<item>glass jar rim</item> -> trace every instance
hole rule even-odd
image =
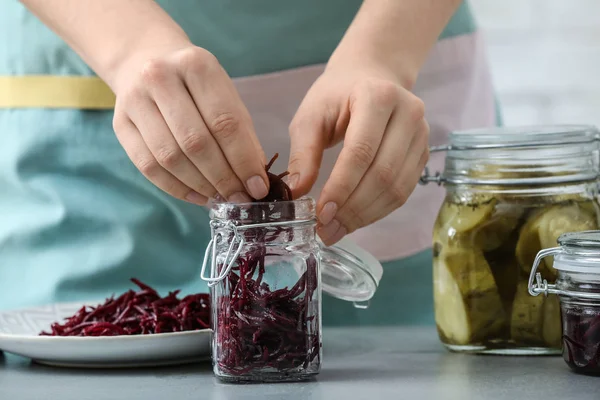
[[[600,230],[586,230],[588,231],[569,232],[561,234],[557,239],[557,243],[561,246],[576,252],[579,250],[597,251],[600,256]]]
[[[304,204],[302,203],[311,204],[315,204],[314,198],[310,196],[304,196],[297,199],[291,200],[285,200],[269,202],[263,201],[258,201],[238,203],[232,203],[225,200],[213,198],[210,200],[209,205],[215,206],[220,205],[225,205],[233,207],[245,207],[253,205],[258,205],[281,204]]]
[[[255,202],[237,203],[233,203],[217,199],[211,199],[208,205],[209,209],[209,216],[211,220],[220,220],[222,221],[235,220],[238,225],[246,225],[253,224],[252,217],[246,213],[251,208],[259,208],[265,210],[273,211],[275,214],[274,218],[276,218],[277,212],[276,208],[280,210],[293,206],[295,212],[293,221],[304,220],[308,222],[316,222],[316,203],[313,197],[304,196],[298,199],[286,201],[263,202],[259,201]]]
[[[499,148],[549,146],[569,144],[577,144],[594,142],[600,139],[598,129],[592,125],[578,125],[559,124],[555,125],[506,126],[453,131],[449,136],[450,147],[449,151],[487,149]]]
[[[600,145],[600,133],[596,127],[591,125],[549,125],[541,126],[494,127],[457,131],[449,133],[449,144],[430,148],[432,152],[447,152],[444,170],[431,176],[427,167],[419,183],[434,182],[440,184],[459,185],[505,186],[509,187],[561,185],[565,184],[590,182],[598,179],[599,174],[598,165]]]

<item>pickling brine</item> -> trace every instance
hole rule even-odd
[[[595,200],[583,198],[545,204],[525,205],[523,201],[512,204],[500,198],[491,198],[480,203],[462,204],[449,196],[440,211],[434,229],[434,260],[433,264],[435,312],[437,328],[442,342],[452,349],[497,351],[507,353],[512,349],[530,349],[560,350],[562,334],[560,308],[557,297],[530,296],[528,292],[528,279],[535,257],[541,249],[555,246],[558,238],[562,233],[598,229],[598,206]],[[553,267],[551,258],[547,258],[540,269],[549,280],[554,280],[557,274]]]

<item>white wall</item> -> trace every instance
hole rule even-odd
[[[493,76],[507,125],[551,123],[591,123],[600,127],[600,0],[470,0],[480,27],[485,33]]]

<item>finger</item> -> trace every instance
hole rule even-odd
[[[250,200],[242,183],[234,173],[216,141],[209,132],[193,100],[181,79],[177,74],[172,73],[170,67],[159,65],[147,72],[151,77],[152,83],[149,87],[149,91],[169,130],[169,134],[179,149],[178,156],[185,155],[192,165],[210,184],[213,193],[207,195],[212,197],[218,194],[229,201],[238,202],[246,202]],[[165,135],[156,139],[160,147],[162,141],[166,140]],[[145,132],[141,132],[146,137]]]
[[[328,224],[335,217],[337,210],[341,209],[359,184],[375,158],[394,108],[398,93],[384,88],[383,92],[363,90],[362,94],[356,98],[352,106],[350,121],[346,133],[343,147],[335,164],[331,174],[323,189],[317,205],[317,214],[319,221],[323,224]]]
[[[428,148],[424,139],[427,135],[423,133],[418,133],[413,140],[412,144],[407,153],[406,159],[404,163],[400,168],[400,172],[395,181],[390,185],[390,189],[384,192],[377,198],[367,204],[362,210],[359,218],[353,218],[351,213],[345,214],[340,216],[340,223],[346,227],[348,232],[352,232],[362,227],[367,226],[385,217],[398,208],[404,205],[414,190],[418,183],[419,178],[427,162],[429,153]]]
[[[400,170],[409,149],[414,133],[405,132],[406,127],[402,118],[398,111],[394,111],[391,117],[374,161],[364,175],[359,184],[343,206],[336,212],[336,218],[344,222],[344,226],[351,232],[356,229],[355,225],[364,226],[362,215],[366,207],[370,205],[390,189],[400,173]]]
[[[267,165],[268,161],[267,162],[266,156],[258,138],[259,137],[255,134],[251,136],[252,140],[254,144],[254,148],[257,155],[258,154],[262,165],[264,166]]]
[[[336,217],[343,221],[345,227],[351,232],[369,223],[365,218],[366,209],[372,205],[384,193],[392,193],[401,204],[406,201],[407,190],[396,190],[395,186],[399,180],[402,173],[408,169],[411,173],[416,168],[423,150],[427,145],[427,138],[424,122],[415,123],[404,116],[402,110],[397,110],[393,114],[385,134],[377,156],[358,187],[352,194],[346,203],[338,212]]]
[[[325,122],[327,117],[324,114],[326,108],[319,102],[314,101],[311,97],[307,97],[300,106],[289,127],[290,142],[290,155],[288,163],[289,176],[287,181],[295,199],[308,193],[318,178],[318,173],[321,165],[328,129]]]
[[[146,145],[154,157],[161,166],[183,183],[197,192],[209,198],[214,196],[217,192],[210,182],[205,178],[191,161],[187,157],[183,152],[173,136],[156,104],[149,98],[137,103],[135,108],[128,109],[128,113],[133,123],[138,129]]]
[[[173,197],[199,205],[206,205],[208,198],[196,192],[180,181],[160,165],[147,146],[137,128],[126,116],[115,122],[115,129],[117,138],[128,156],[132,161],[138,170],[151,182],[159,188]]]
[[[251,119],[237,92],[233,83],[216,59],[203,57],[190,53],[184,61],[183,76],[187,87],[211,135],[215,138],[231,168],[253,198],[262,200],[269,192],[269,182],[265,169],[265,164],[260,152],[255,149],[258,144]]]
[[[392,192],[388,192],[383,194],[371,205],[366,209],[363,218],[365,226],[372,224],[386,217],[405,204],[396,197]],[[413,191],[416,186],[419,178],[412,175],[406,181],[402,175],[398,180],[400,181],[408,182],[406,186],[412,187]],[[362,226],[353,229],[355,230],[361,228]],[[410,183],[414,181],[414,184]],[[424,168],[425,163],[423,163]]]
[[[346,228],[342,225],[338,223],[335,225],[331,225],[338,221],[333,220],[329,225],[329,228],[323,228],[317,231],[321,239],[326,246],[332,246],[348,234]],[[331,232],[335,232],[332,234],[328,233],[326,229],[331,229]],[[338,228],[334,230],[331,227],[338,226]]]

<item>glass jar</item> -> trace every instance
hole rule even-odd
[[[579,373],[595,375],[600,375],[600,231],[593,231],[568,233],[560,236],[558,240],[558,247],[543,250],[539,252],[534,262],[529,281],[529,292],[535,299],[541,294],[547,295],[552,294],[557,296],[548,297],[546,301],[553,298],[560,302],[560,307],[562,314],[562,351],[564,360],[572,370]],[[555,284],[548,284],[539,271],[538,267],[545,257],[554,256],[553,268],[558,271],[558,277]]]
[[[339,298],[355,302],[356,307],[363,308],[375,292],[382,274],[382,266],[377,260],[347,240],[333,247],[326,248],[316,238],[315,201],[309,197],[294,201],[261,202],[244,204],[216,203],[211,204],[211,217],[212,239],[207,249],[202,270],[202,278],[210,283],[211,292],[213,341],[212,346],[213,370],[217,377],[227,382],[258,381],[293,381],[309,379],[319,373],[322,361],[321,294],[323,290]],[[210,277],[204,276],[210,262]]]
[[[597,200],[598,154],[598,134],[595,128],[586,126],[501,128],[455,132],[450,135],[450,144],[431,151],[447,151],[444,172],[430,177],[427,170],[420,183],[435,182],[446,185],[446,196],[433,227],[433,268],[435,320],[441,341],[450,351],[496,354],[559,354],[561,350],[560,313],[557,299],[533,298],[528,294],[528,280],[535,257],[541,249],[554,246],[558,237],[565,232],[599,229],[600,214]],[[549,259],[540,267],[549,279],[556,279],[557,273]]]

